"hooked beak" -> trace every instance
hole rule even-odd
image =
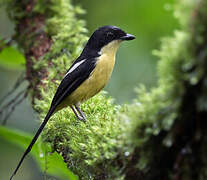
[[[126,35],[121,37],[120,39],[123,40],[128,40],[126,41],[131,40],[135,39],[135,36],[134,36],[130,34],[126,34]]]

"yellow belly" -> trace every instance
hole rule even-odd
[[[68,97],[66,101],[71,104],[76,104],[80,102],[82,102],[90,98],[96,94],[101,90],[102,90],[110,78],[112,73],[115,61],[115,57],[109,57],[106,55],[102,55],[97,62],[96,67],[87,80],[86,80],[70,95]]]
[[[116,42],[112,43],[102,49],[101,52],[102,56],[98,57],[95,69],[93,71],[90,75],[88,79],[87,79],[73,92],[59,105],[56,112],[61,109],[67,106],[74,105],[78,103],[82,102],[90,98],[95,95],[102,89],[103,89],[106,84],[110,78],[114,67],[116,51],[120,43],[120,40]]]

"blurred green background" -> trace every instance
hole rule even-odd
[[[152,54],[152,50],[159,48],[161,37],[172,35],[174,30],[179,27],[177,20],[173,16],[173,0],[147,0],[130,0],[126,1],[122,0],[112,0],[98,1],[92,0],[88,1],[74,0],[74,4],[81,5],[86,10],[86,14],[80,17],[81,19],[85,19],[87,23],[87,27],[89,31],[88,36],[98,27],[105,25],[115,25],[136,36],[136,40],[123,43],[118,51],[116,65],[111,79],[106,88],[105,88],[118,104],[123,103],[130,103],[135,96],[134,88],[143,83],[148,89],[156,85],[157,76],[156,75],[156,67],[157,59]],[[17,107],[15,111],[8,120],[7,126],[19,129],[34,134],[39,125],[37,116],[33,111],[28,100],[27,100]],[[0,137],[0,180],[8,179],[17,164],[18,161],[23,152],[23,149],[18,148],[14,145],[7,142]],[[23,70],[20,68],[8,68],[4,67],[0,67],[0,99],[12,87]],[[31,158],[27,158],[14,180],[28,180],[44,179],[38,169],[37,165],[32,161]],[[0,5],[0,37],[6,38],[10,38],[14,31],[14,26],[7,16],[3,4]],[[23,86],[27,86],[25,82]]]

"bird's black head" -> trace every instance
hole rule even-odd
[[[109,43],[115,40],[131,40],[135,39],[135,36],[128,34],[119,28],[115,26],[104,26],[99,28],[91,35],[91,36],[86,46],[91,49],[98,51],[103,47]]]

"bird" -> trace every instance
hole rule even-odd
[[[19,162],[10,179],[11,180],[17,172],[22,163],[24,159],[31,150],[43,129],[47,123],[51,116],[63,108],[70,107],[78,119],[86,122],[87,120],[85,115],[80,108],[81,103],[87,100],[95,95],[103,89],[110,78],[114,67],[116,54],[117,50],[120,45],[122,41],[127,41],[135,39],[135,36],[127,33],[118,27],[110,25],[100,27],[94,31],[82,51],[79,57],[74,61],[69,69],[66,73],[59,85],[53,98],[49,109],[43,121],[35,135],[22,156]]]

